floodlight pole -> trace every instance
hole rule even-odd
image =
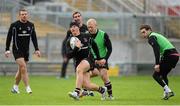
[[[30,0],[30,4],[33,5],[34,1],[33,3],[33,0]]]
[[[146,0],[144,0],[144,9],[143,13],[146,14],[147,12],[147,7]]]

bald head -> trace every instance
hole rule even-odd
[[[87,23],[88,30],[90,34],[96,34],[97,30],[97,23],[95,19],[92,18],[88,20]]]
[[[92,24],[96,25],[97,23],[95,19],[91,18],[87,21],[87,26],[88,24]]]

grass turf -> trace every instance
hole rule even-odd
[[[0,76],[0,105],[179,105],[180,103],[180,77],[178,76],[170,76],[169,79],[171,89],[175,92],[175,96],[165,101],[166,100],[161,100],[163,92],[163,89],[153,80],[151,76],[130,76],[114,77],[110,77],[111,81],[113,85],[113,92],[115,99],[116,100],[110,101],[111,100],[102,101],[100,100],[101,96],[99,93],[95,93],[95,97],[89,97],[87,96],[82,98],[78,101],[76,101],[70,98],[67,93],[73,90],[75,86],[75,77],[71,77],[68,79],[56,79],[55,76],[30,76],[30,84],[33,91],[33,94],[30,95],[25,92],[25,90],[24,86],[21,81],[21,83],[19,87],[20,91],[20,94],[12,94],[10,91],[14,81],[14,77],[12,76]],[[92,79],[92,81],[100,85],[104,85],[103,84],[101,80],[100,77],[97,77]]]

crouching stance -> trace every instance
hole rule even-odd
[[[99,52],[96,43],[91,39],[89,34],[86,34],[80,33],[78,24],[76,22],[72,22],[70,25],[70,30],[72,33],[72,37],[70,37],[70,38],[67,42],[67,47],[68,55],[69,57],[73,57],[75,63],[76,77],[76,87],[74,91],[73,92],[69,92],[69,96],[73,98],[74,99],[79,100],[81,94],[81,90],[82,88],[86,88],[88,90],[94,91],[98,91],[101,95],[102,93],[102,97],[106,96],[107,87],[102,87],[97,85],[93,83],[91,83],[90,79],[90,75],[89,71],[93,69],[94,64],[94,60],[90,50],[91,46],[93,50],[97,52],[94,53],[96,54],[98,58],[96,59],[99,59]],[[75,40],[75,46],[73,47],[71,43],[71,40],[73,36],[74,37],[79,38]]]
[[[142,25],[140,28],[140,32],[142,37],[146,39],[148,39],[148,43],[152,46],[154,53],[156,62],[155,60],[155,63],[153,77],[156,82],[162,87],[163,87],[164,93],[163,99],[166,100],[167,100],[171,97],[174,96],[174,92],[169,88],[168,83],[169,85],[168,77],[167,77],[169,72],[175,67],[179,59],[179,55],[176,49],[168,39],[163,36],[163,35],[152,31],[151,27],[148,25]]]

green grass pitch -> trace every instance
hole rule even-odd
[[[21,94],[12,94],[10,91],[14,81],[14,77],[12,76],[0,76],[0,105],[180,105],[180,76],[169,76],[170,88],[175,92],[175,96],[166,101],[161,99],[163,91],[163,89],[152,79],[151,75],[147,76],[128,76],[114,77],[110,77],[111,81],[113,85],[113,91],[115,99],[116,100],[110,101],[111,100],[101,101],[101,97],[99,93],[95,93],[95,97],[89,97],[87,96],[82,98],[78,101],[76,101],[70,98],[67,93],[73,90],[75,86],[75,77],[71,77],[68,79],[56,79],[55,76],[30,76],[30,84],[33,91],[33,94],[29,95],[30,94],[26,94],[24,86],[21,81],[20,87],[19,85],[20,93]],[[92,79],[92,81],[100,85],[104,85],[103,84],[101,80],[100,77],[97,77]]]

